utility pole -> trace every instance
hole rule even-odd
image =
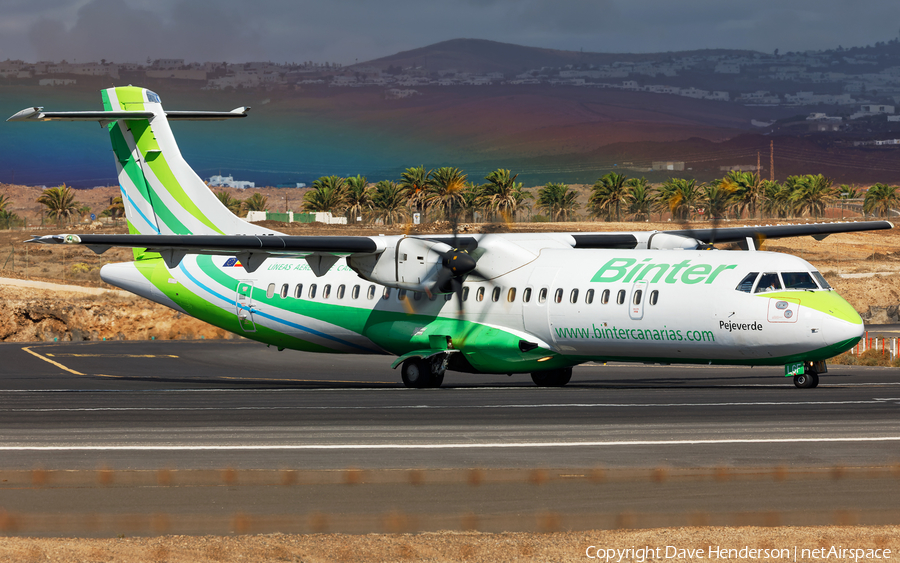
[[[770,140],[770,181],[775,182],[774,163],[774,140]]]
[[[760,153],[758,150],[757,155],[757,165],[756,169],[757,179],[761,177],[760,158]]]

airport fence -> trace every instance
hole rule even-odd
[[[896,337],[874,336],[870,337],[867,331],[864,338],[859,341],[855,347],[851,349],[850,353],[858,356],[870,350],[880,353],[891,361],[900,357],[900,338]]]
[[[104,512],[0,510],[0,535],[37,536],[151,536],[172,534],[343,533],[411,533],[444,530],[492,532],[544,532],[697,526],[900,525],[900,508],[874,509],[723,511],[693,510],[662,512],[646,512],[625,510],[586,512],[553,511],[443,512],[437,500],[433,512],[392,510],[351,513],[322,511],[276,514],[253,511],[143,511],[126,509]],[[767,488],[776,483],[813,483],[822,488],[827,482],[853,481],[845,485],[878,487],[886,495],[896,495],[900,482],[900,463],[894,466],[797,468],[789,467],[680,469],[676,468],[563,470],[541,469],[345,470],[174,470],[26,470],[0,471],[0,490],[37,491],[68,489],[110,493],[125,499],[136,490],[160,488],[182,489],[208,487],[213,498],[239,487],[271,487],[285,489],[309,487],[352,487],[364,499],[366,486],[389,485],[414,488],[436,485],[478,488],[477,495],[491,487],[510,486],[520,495],[534,494],[536,487],[580,485],[596,488],[598,495],[628,482],[651,486],[666,484],[694,484],[725,487],[751,482]]]

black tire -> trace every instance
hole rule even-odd
[[[430,384],[427,386],[430,388],[440,388],[442,384],[444,377],[444,373],[438,374],[432,373],[431,378]]]
[[[812,381],[812,383],[811,388],[815,388],[818,386],[819,382],[819,377],[817,373],[815,372],[811,372],[810,374]]]
[[[564,386],[570,381],[572,374],[572,368],[562,368],[562,369],[532,372],[531,376],[533,381],[537,386],[544,387],[560,387]]]
[[[431,371],[431,363],[419,358],[410,358],[403,362],[401,369],[401,378],[406,388],[425,388],[430,386],[434,378]]]
[[[814,379],[813,374],[806,373],[795,375],[793,378],[794,385],[798,388],[810,388],[814,387],[814,381],[817,377],[817,375]]]

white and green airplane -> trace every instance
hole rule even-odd
[[[182,157],[168,122],[172,120],[210,120],[246,117],[246,107],[227,112],[165,112],[155,92],[130,86],[103,90],[103,111],[47,112],[38,106],[16,113],[9,121],[98,120],[110,133],[130,235],[70,234],[34,238],[41,243],[84,245],[99,253],[113,246],[134,248],[135,261],[104,265],[100,276],[108,283],[240,335],[277,347],[314,352],[393,355],[406,387],[439,387],[447,369],[473,373],[529,373],[538,386],[563,386],[570,380],[573,366],[592,361],[745,365],[782,365],[797,387],[815,387],[828,359],[854,346],[865,332],[861,318],[811,264],[793,255],[756,251],[756,240],[809,235],[820,239],[832,233],[891,228],[890,222],[873,222],[728,228],[695,231],[387,236],[288,236],[241,220],[223,206]],[[712,242],[740,242],[748,251],[710,251]]]

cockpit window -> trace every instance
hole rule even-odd
[[[786,289],[805,290],[816,290],[818,287],[809,272],[782,272],[782,278]]]
[[[161,103],[159,96],[155,93],[151,91],[147,90],[146,95],[148,102],[159,103]]]
[[[822,289],[830,290],[832,288],[825,279],[823,275],[817,271],[812,272],[812,276],[818,281],[819,285]]]
[[[759,293],[780,290],[781,288],[781,284],[777,273],[764,273],[760,278],[756,288],[755,293]]]
[[[739,291],[749,293],[751,292],[754,282],[759,274],[758,272],[751,272],[739,283],[735,290]]]

